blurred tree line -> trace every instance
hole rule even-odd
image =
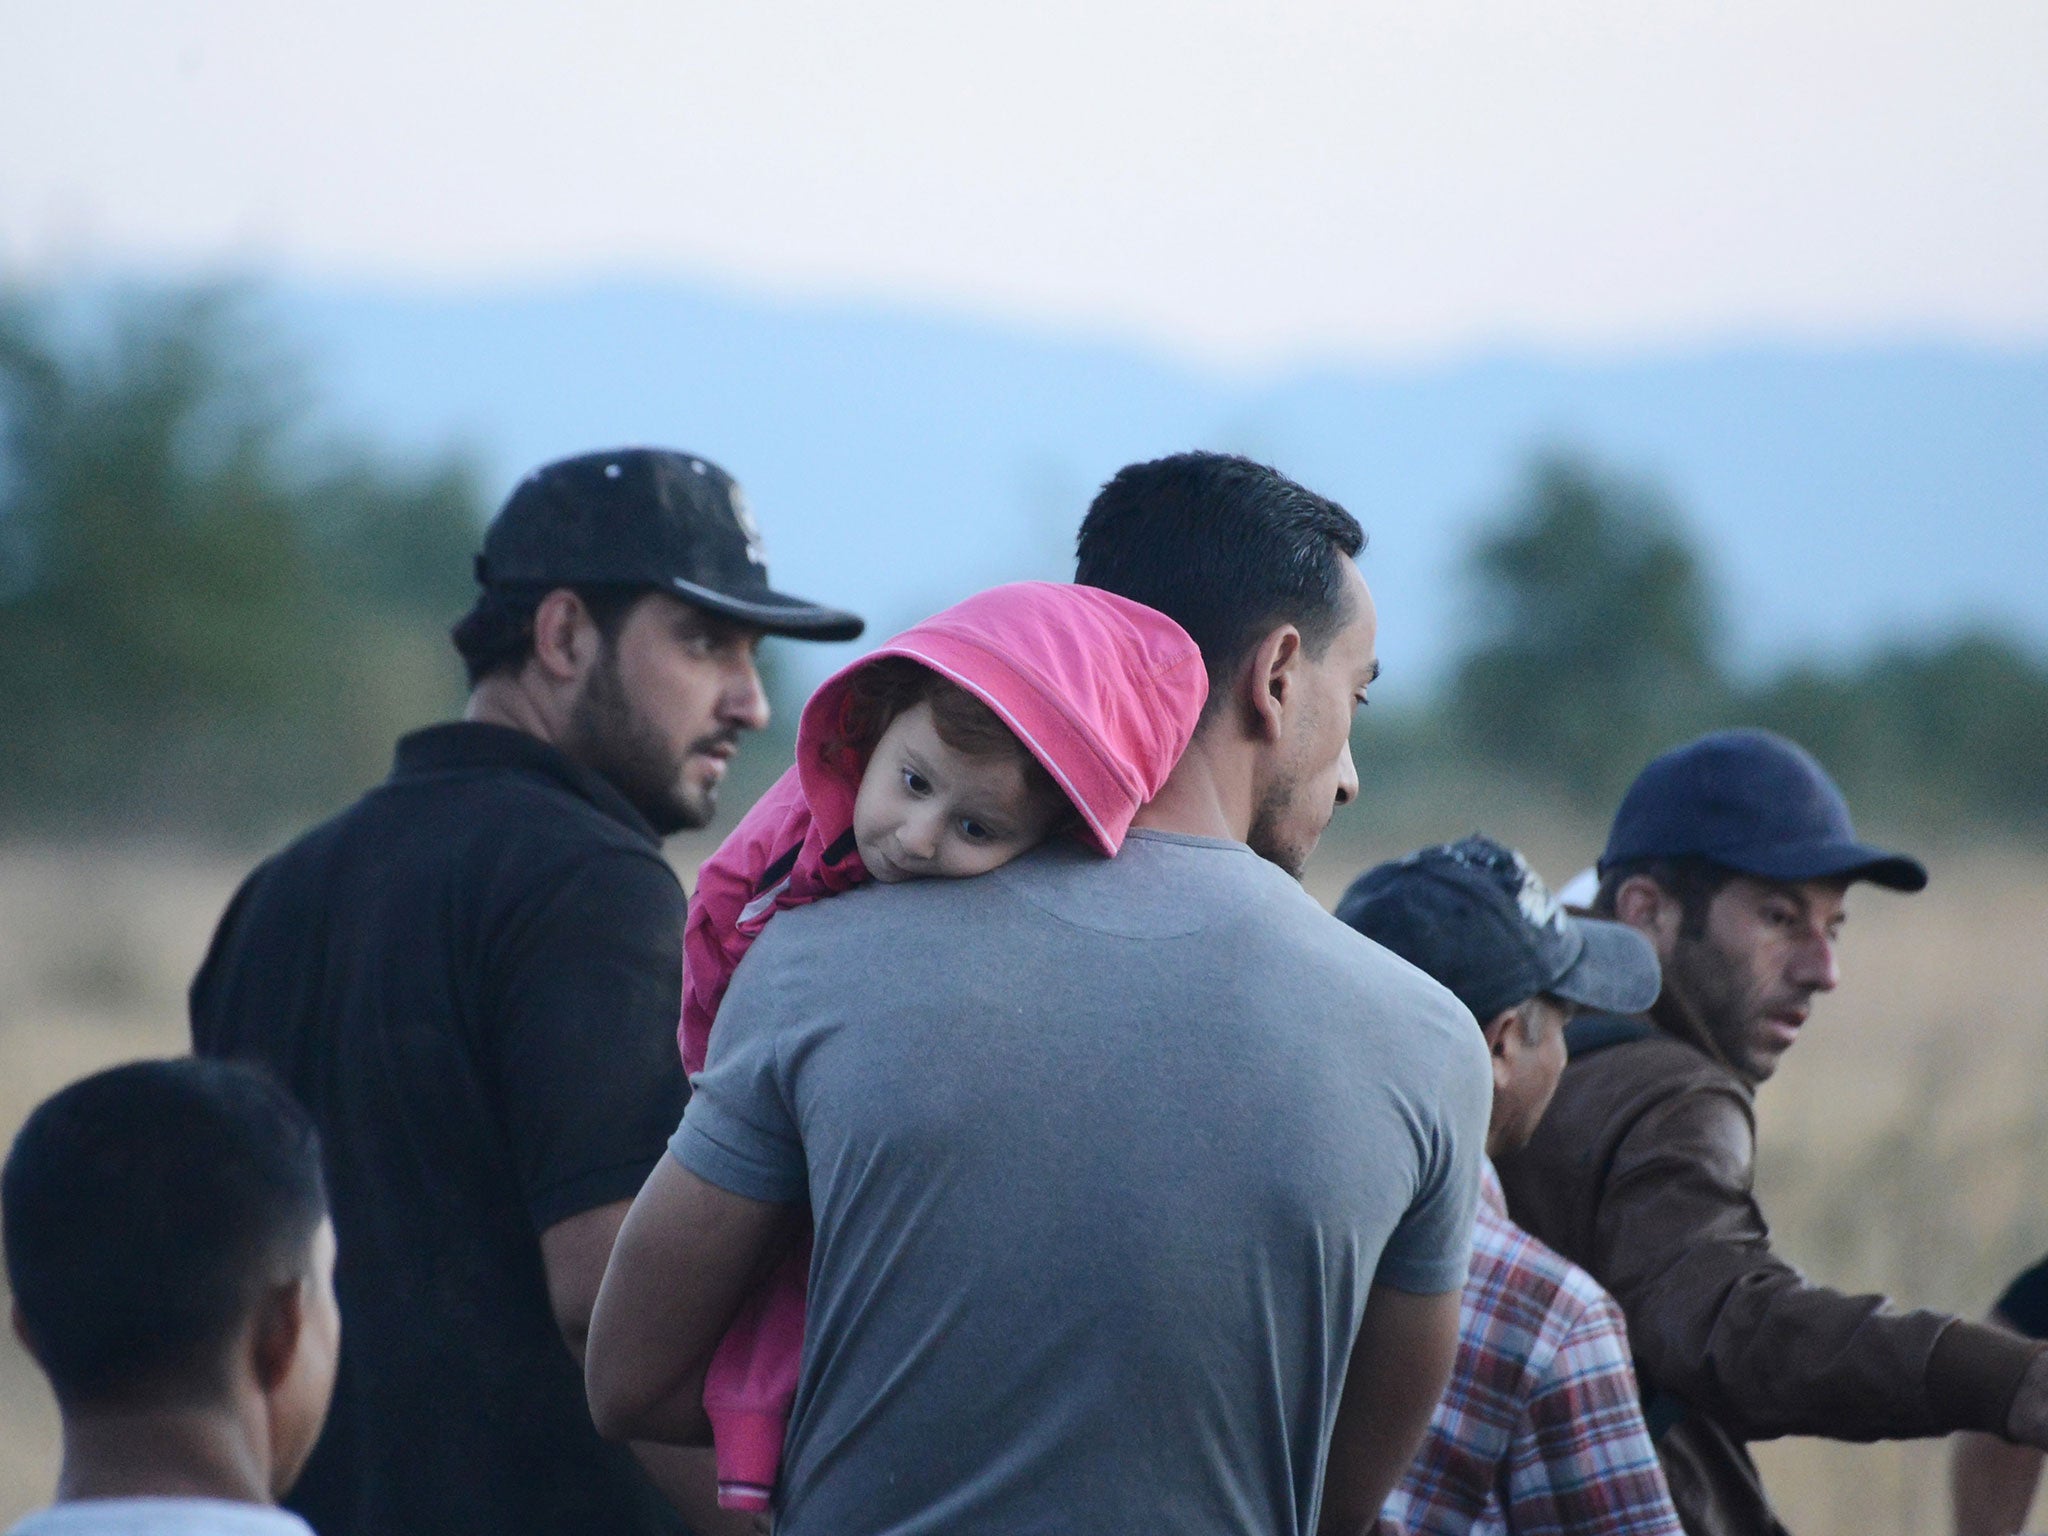
[[[277,835],[332,809],[384,772],[395,735],[459,708],[461,676],[445,632],[473,595],[470,567],[486,508],[474,475],[462,462],[392,463],[364,445],[317,433],[305,376],[233,291],[144,296],[81,316],[48,301],[0,294],[0,829],[49,835],[149,830],[241,838]],[[1375,722],[1359,747],[1369,776],[1408,782],[1424,800],[1476,771],[1601,822],[1644,760],[1715,724],[1763,724],[1803,742],[1839,777],[1860,814],[1884,823],[2048,831],[2048,665],[1992,634],[1892,646],[1854,667],[1801,667],[1759,682],[1738,677],[1726,653],[1713,580],[1676,510],[1655,490],[1565,455],[1539,459],[1469,554],[1473,636],[1442,697],[1429,709]],[[785,763],[796,700],[778,699],[779,739],[746,756],[727,796],[730,816]]]
[[[172,829],[244,836],[330,809],[384,768],[394,731],[444,713],[459,700],[459,671],[443,633],[468,602],[482,503],[472,474],[458,462],[394,465],[351,442],[315,435],[303,372],[254,321],[244,295],[214,290],[133,298],[87,315],[48,301],[0,294],[0,821],[36,833]]]
[[[1860,816],[1937,831],[1977,826],[2048,831],[2048,666],[2006,636],[1970,632],[1934,641],[1898,640],[1846,668],[1802,665],[1761,680],[1743,680],[1730,666],[1714,583],[1675,509],[1656,490],[1565,455],[1538,459],[1521,488],[1469,554],[1476,634],[1422,743],[1409,743],[1411,758],[1463,752],[1603,820],[1640,766],[1657,753],[1706,729],[1739,724],[1771,728],[1807,746],[1834,774]]]

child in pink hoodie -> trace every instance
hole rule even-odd
[[[1199,649],[1178,624],[1141,604],[1086,586],[1028,582],[985,591],[917,625],[827,680],[807,703],[799,723],[795,765],[764,795],[700,871],[687,922],[680,1048],[689,1073],[702,1070],[719,1005],[739,960],[773,914],[873,880],[971,876],[993,870],[1062,828],[1106,856],[1114,856],[1138,808],[1156,794],[1190,740],[1207,695]],[[806,1238],[743,1306],[710,1363],[703,1400],[713,1426],[722,1505],[767,1509],[798,1378],[810,1244]]]

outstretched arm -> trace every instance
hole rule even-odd
[[[1667,1391],[1713,1418],[1737,1439],[1816,1434],[1851,1440],[1910,1438],[1971,1429],[2009,1435],[2019,1387],[2042,1345],[1999,1329],[1926,1310],[1898,1310],[1878,1295],[1850,1295],[1811,1282],[1776,1254],[1753,1190],[1754,1128],[1749,1100],[1733,1085],[1691,1086],[1641,1114],[1615,1150],[1601,1195],[1589,1267],[1627,1314],[1646,1391]]]
[[[1460,1292],[1417,1296],[1378,1284],[1372,1288],[1350,1359],[1327,1458],[1319,1536],[1351,1536],[1372,1530],[1387,1499],[1412,1460],[1450,1376],[1457,1350]]]
[[[797,1228],[797,1208],[746,1199],[719,1188],[664,1156],[625,1217],[592,1310],[586,1356],[586,1385],[594,1422],[606,1437],[678,1444],[707,1444],[709,1427],[702,1404],[704,1377],[715,1348],[751,1286],[758,1284]]]

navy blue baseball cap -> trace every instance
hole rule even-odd
[[[1661,974],[1655,951],[1645,937],[1623,923],[1570,916],[1518,852],[1477,833],[1455,843],[1432,846],[1368,870],[1351,883],[1335,910],[1338,918],[1444,984],[1482,1023],[1541,993],[1596,1009],[1627,1014],[1647,1009],[1660,994]]]
[[[1760,729],[1715,732],[1656,758],[1636,777],[1617,811],[1599,867],[1603,874],[1615,866],[1653,858],[1698,857],[1739,873],[1780,881],[1823,879],[1866,880],[1898,891],[1918,891],[1928,883],[1924,865],[1908,856],[1858,841],[1844,797],[1817,761],[1795,743]]]
[[[723,469],[703,458],[667,449],[628,448],[564,458],[536,469],[518,484],[489,526],[476,565],[477,580],[487,586],[630,585],[666,591],[697,606],[772,634],[819,640],[851,640],[865,629],[861,617],[776,591],[769,586],[763,543],[739,486]]]

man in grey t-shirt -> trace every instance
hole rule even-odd
[[[690,1112],[627,1222],[596,1309],[588,1359],[593,1410],[606,1433],[682,1438],[702,1433],[701,1381],[711,1349],[792,1212],[808,1200],[817,1228],[803,1374],[785,1448],[777,1530],[804,1533],[1166,1529],[1210,1533],[1366,1529],[1413,1450],[1451,1364],[1491,1082],[1477,1030],[1449,993],[1321,912],[1291,878],[1356,782],[1348,751],[1351,710],[1376,672],[1372,601],[1351,560],[1363,538],[1347,513],[1262,467],[1212,454],[1127,468],[1099,496],[1081,536],[1081,578],[1167,610],[1203,647],[1212,701],[1187,755],[1113,862],[1050,845],[982,879],[865,888],[776,918],[736,972]]]

